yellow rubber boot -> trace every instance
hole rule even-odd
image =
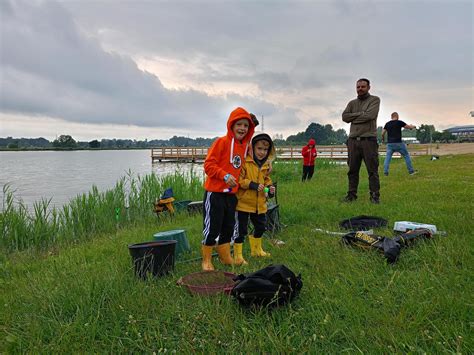
[[[256,257],[269,257],[272,255],[269,253],[265,252],[262,248],[262,238],[256,238],[252,236],[249,236],[249,240],[251,248],[251,256]]]
[[[201,251],[202,253],[202,270],[205,271],[210,271],[214,270],[214,267],[212,263],[212,256],[213,246],[202,245]]]
[[[256,244],[256,238],[255,238],[251,235],[249,235],[249,241],[251,252],[251,256],[253,257],[257,256],[258,252]]]
[[[234,255],[234,264],[237,265],[249,265],[243,257],[242,251],[243,247],[243,243],[234,243],[233,247]]]
[[[217,245],[216,249],[218,253],[221,263],[225,265],[233,265],[234,263],[230,253],[230,243],[224,243],[226,244]]]

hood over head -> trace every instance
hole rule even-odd
[[[234,134],[232,130],[232,128],[235,122],[241,119],[247,119],[249,123],[249,127],[248,132],[243,141],[243,143],[246,143],[250,141],[250,139],[254,133],[255,125],[251,117],[250,113],[243,108],[242,107],[238,107],[232,111],[229,116],[227,123],[227,136],[230,138],[234,138]]]
[[[255,129],[255,125],[251,117],[250,113],[241,107],[238,107],[232,111],[229,116],[227,123],[227,137],[231,139],[230,159],[230,163],[234,162],[233,161],[233,157],[235,138],[233,130],[232,130],[234,123],[241,119],[247,119],[249,123],[248,131],[246,135],[242,141],[242,144],[245,144],[246,146],[244,157],[247,156],[248,145],[253,134]]]
[[[263,162],[267,161],[267,160],[271,162],[276,158],[276,152],[275,147],[271,138],[269,134],[262,132],[256,132],[252,138],[251,144],[252,148],[252,156],[253,154],[253,148],[258,141],[263,140],[264,140],[270,143],[270,147],[269,148],[267,157],[263,160]]]
[[[315,146],[316,144],[315,140],[312,138],[310,140],[309,138],[308,145],[312,145]]]

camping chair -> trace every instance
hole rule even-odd
[[[154,212],[158,215],[156,216],[160,216],[160,213],[167,211],[171,214],[175,213],[174,212],[173,202],[175,201],[173,194],[172,188],[168,188],[158,200],[157,198],[154,204]]]
[[[272,184],[275,186],[275,193],[272,197],[267,200],[267,207],[268,209],[266,215],[266,231],[269,232],[271,238],[274,238],[274,235],[280,231],[284,226],[280,221],[279,206],[277,196],[278,192],[277,183]]]

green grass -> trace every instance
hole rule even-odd
[[[53,244],[42,252],[33,248],[0,254],[0,353],[33,352],[136,352],[277,353],[300,352],[323,353],[358,352],[381,353],[473,353],[473,228],[474,155],[463,155],[431,161],[426,157],[415,158],[414,163],[420,174],[409,177],[402,160],[394,160],[389,177],[381,176],[381,205],[369,204],[367,174],[362,169],[358,201],[349,205],[339,202],[347,188],[347,167],[327,164],[319,160],[312,182],[300,183],[301,166],[297,164],[274,164],[275,178],[278,182],[280,211],[286,228],[276,236],[287,243],[278,249],[265,242],[265,249],[273,254],[268,260],[250,258],[247,242],[243,251],[250,265],[239,268],[224,267],[214,260],[216,268],[238,273],[254,271],[271,263],[283,263],[302,276],[304,284],[301,294],[288,306],[272,310],[245,310],[227,296],[195,297],[176,285],[178,277],[200,270],[200,262],[178,263],[172,275],[143,282],[134,277],[127,244],[148,240],[157,232],[172,229],[185,229],[193,250],[189,258],[199,256],[202,219],[198,216],[177,215],[173,220],[144,219],[109,232],[99,232],[82,239]],[[432,223],[449,234],[404,250],[397,264],[387,265],[381,254],[342,247],[337,237],[315,232],[314,228],[337,230],[339,220],[362,214],[377,215],[389,220],[390,227],[398,220]],[[375,231],[381,235],[393,235],[389,228]]]

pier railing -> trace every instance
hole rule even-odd
[[[151,153],[152,162],[203,162],[207,156],[208,148],[206,147],[162,147],[158,148],[152,148]],[[347,159],[347,147],[344,145],[332,145],[330,146],[317,146],[318,158],[338,160]],[[283,160],[302,159],[301,152],[301,147],[277,147],[277,159]],[[412,156],[425,155],[429,155],[429,145],[411,144],[407,147]],[[386,151],[386,145],[379,145],[379,154],[385,157]],[[397,152],[394,156],[394,158],[401,156]]]

